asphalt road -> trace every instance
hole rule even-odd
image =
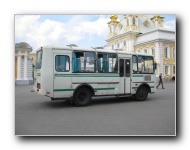
[[[90,105],[86,107],[75,107],[65,101],[51,101],[50,98],[36,94],[35,92],[31,92],[32,88],[32,85],[15,85],[15,135],[88,135],[105,136],[110,135],[119,136],[127,135],[125,136],[138,135],[149,135],[160,136],[158,135],[174,136],[176,133],[175,124],[176,126],[175,118],[176,120],[175,111],[176,113],[175,104],[175,82],[169,82],[164,84],[166,89],[162,90],[160,85],[160,87],[155,94],[149,94],[148,99],[145,101],[139,102],[135,101],[129,97],[125,98],[108,97],[94,98]]]

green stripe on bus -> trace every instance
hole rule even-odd
[[[67,91],[74,91],[74,89],[54,89],[54,92],[58,92]],[[94,88],[94,90],[114,90],[116,88]]]
[[[37,73],[37,76],[41,76],[41,73]]]
[[[54,92],[58,92],[67,91],[74,91],[74,89],[54,89]]]
[[[143,77],[143,75],[132,75],[132,77]]]
[[[116,88],[94,88],[94,90],[114,90]]]
[[[90,74],[56,74],[55,77],[119,77],[119,75],[106,75],[108,74],[104,75]]]

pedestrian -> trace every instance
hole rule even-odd
[[[157,88],[158,90],[158,87],[161,83],[162,85],[162,89],[164,89],[162,78],[162,73],[160,73],[159,80],[159,85],[158,83]]]

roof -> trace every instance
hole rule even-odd
[[[150,54],[141,53],[129,52],[119,50],[103,49],[97,49],[89,48],[75,47],[65,46],[61,47],[47,46],[42,46],[44,47],[40,47],[37,51],[37,52],[42,49],[43,51],[43,49],[56,50],[67,50],[82,51],[96,52],[109,53],[124,54],[133,54],[138,55],[141,54],[139,55],[153,56]]]
[[[25,51],[31,52],[32,51],[32,47],[27,43],[23,42],[19,43],[16,43],[15,46],[15,51],[22,51],[20,50]]]

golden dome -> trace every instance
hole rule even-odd
[[[113,21],[116,21],[118,17],[118,15],[110,15],[110,19]]]

